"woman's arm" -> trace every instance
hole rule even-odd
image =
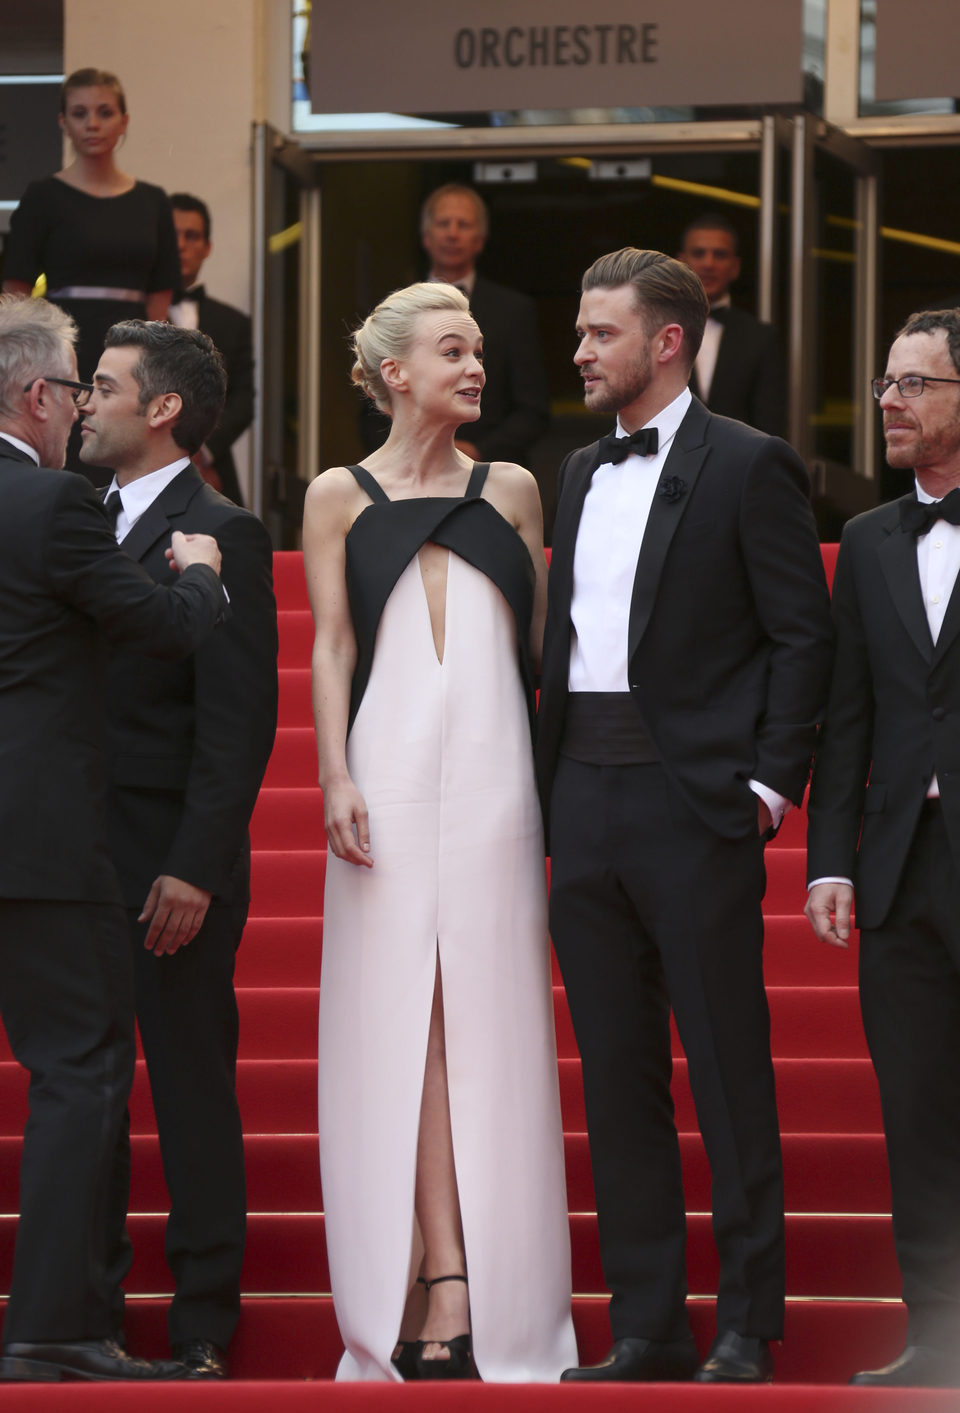
[[[349,775],[346,760],[346,743],[351,685],[357,659],[357,645],[350,614],[345,575],[345,539],[352,520],[351,507],[357,487],[347,472],[335,467],[315,480],[306,493],[303,527],[304,566],[315,630],[312,658],[312,691],[319,766],[318,777],[324,798],[325,828],[334,855],[357,865],[372,866],[366,804]]]
[[[490,468],[493,479],[491,500],[499,511],[509,520],[523,540],[531,556],[536,576],[530,638],[531,661],[535,672],[540,670],[547,600],[547,570],[543,540],[543,521],[542,508],[536,480],[530,472],[513,463],[496,463]]]

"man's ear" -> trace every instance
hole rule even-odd
[[[152,401],[147,412],[148,425],[153,429],[160,430],[165,427],[169,430],[182,410],[182,400],[179,394],[169,392],[159,396]]]

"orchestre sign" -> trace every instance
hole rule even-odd
[[[877,0],[876,25],[876,77],[875,96],[878,101],[956,97],[960,88],[960,6],[956,0],[910,0],[906,11],[901,0]]]
[[[561,109],[699,105],[799,103],[803,92],[803,0],[604,0],[588,6],[581,0],[488,0],[476,7],[448,6],[429,0],[356,0],[344,6],[314,0],[310,65],[312,107],[315,112],[370,112],[440,113],[505,109]]]

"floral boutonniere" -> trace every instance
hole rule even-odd
[[[687,490],[686,483],[678,476],[672,475],[663,479],[658,488],[658,494],[670,503],[675,503],[682,499]]]

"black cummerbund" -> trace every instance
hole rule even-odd
[[[568,695],[564,730],[559,754],[583,763],[601,765],[646,764],[657,762],[660,758],[655,746],[645,730],[630,693],[573,692]]]

